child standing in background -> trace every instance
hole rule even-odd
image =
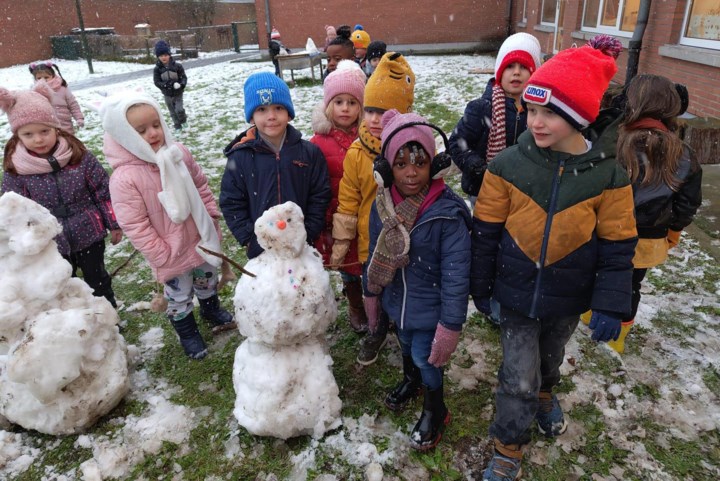
[[[387,45],[382,41],[372,41],[368,46],[366,54],[366,60],[364,68],[365,73],[369,77],[375,70],[381,59],[385,54],[387,50]]]
[[[327,51],[327,48],[332,41],[336,38],[337,34],[335,27],[330,25],[326,25],[325,27],[326,35],[324,45],[322,49],[323,52]]]
[[[84,128],[84,117],[81,109],[75,97],[68,87],[67,83],[61,74],[58,66],[51,62],[48,61],[44,62],[30,63],[29,69],[34,78],[35,82],[46,81],[51,90],[52,94],[51,103],[54,109],[61,128],[70,134],[74,134],[73,119],[79,128]]]
[[[423,117],[411,113],[403,114],[391,109],[382,116],[382,153],[376,164],[376,174],[383,178],[371,210],[369,250],[372,254],[367,269],[368,310],[377,311],[379,302],[397,326],[403,361],[403,379],[385,398],[386,407],[398,412],[423,389],[424,393],[423,411],[410,436],[412,447],[424,451],[437,445],[451,416],[444,402],[443,369],[457,346],[462,327],[466,319],[469,293],[471,216],[465,202],[446,185],[441,177],[444,169],[440,157],[435,157],[434,131]]]
[[[355,60],[355,49],[353,43],[350,39],[351,32],[349,26],[344,25],[337,28],[337,35],[328,45],[326,50],[327,58],[327,67],[322,78],[326,78],[330,73],[334,71],[341,60]]]
[[[163,40],[159,40],[155,46],[155,54],[158,59],[154,69],[154,84],[163,94],[166,106],[170,112],[175,131],[178,133],[187,122],[187,116],[184,108],[183,99],[183,93],[187,83],[187,79],[183,66],[172,58],[169,45]]]
[[[363,104],[365,84],[365,75],[357,64],[351,60],[342,60],[335,71],[328,75],[323,85],[324,99],[313,112],[312,125],[315,135],[309,140],[321,149],[327,162],[332,196],[329,206],[326,212],[325,227],[315,245],[323,257],[323,262],[327,265],[330,261],[333,240],[332,236],[333,216],[337,209],[339,185],[343,175],[343,163],[347,150],[357,138]],[[358,333],[367,332],[367,319],[364,310],[360,276],[362,271],[357,254],[357,242],[355,238],[351,243],[342,267],[338,267],[344,285],[343,291],[348,301],[348,315],[351,328]]]
[[[103,150],[113,171],[110,181],[110,192],[118,221],[133,245],[148,261],[158,282],[164,283],[164,294],[168,302],[166,313],[178,335],[185,354],[192,359],[202,359],[209,353],[195,321],[193,297],[197,296],[200,306],[200,315],[212,324],[214,332],[235,328],[233,316],[220,306],[216,288],[218,279],[217,270],[221,260],[200,250],[199,245],[220,253],[219,213],[205,175],[185,146],[175,142],[160,112],[160,106],[146,94],[131,93],[108,98],[99,112],[105,132]]]
[[[537,39],[528,33],[516,33],[505,40],[499,49],[495,65],[495,75],[488,83],[483,95],[467,104],[464,114],[450,136],[450,153],[455,163],[462,172],[461,187],[468,196],[473,207],[487,166],[496,155],[505,148],[515,144],[527,126],[527,115],[521,104],[521,95],[530,76],[541,64],[541,48]]]
[[[42,82],[35,85],[35,91],[9,91],[0,87],[0,107],[7,114],[13,135],[5,146],[4,152],[2,192],[15,192],[34,201],[48,209],[57,219],[64,230],[56,239],[59,252],[70,263],[74,277],[78,268],[82,271],[84,280],[93,290],[93,295],[105,297],[113,306],[117,307],[110,276],[105,267],[104,258],[106,233],[110,230],[112,243],[117,244],[123,237],[111,205],[107,173],[92,153],[73,135],[60,128],[60,123],[50,102],[52,95],[48,86]]]
[[[690,150],[677,135],[678,124],[676,118],[681,112],[681,100],[674,84],[665,77],[647,74],[634,77],[626,89],[626,102],[623,121],[620,126],[617,153],[618,160],[627,171],[633,186],[635,213],[639,239],[633,260],[632,302],[630,315],[623,318],[621,333],[617,341],[607,343],[620,354],[624,351],[624,341],[634,322],[641,296],[641,284],[648,269],[663,263],[667,259],[668,250],[678,244],[682,230],[691,223],[702,201],[701,189],[702,173],[700,165]]]
[[[364,263],[368,260],[369,228],[370,211],[377,191],[377,185],[373,173],[373,162],[381,150],[382,116],[387,110],[395,109],[402,113],[407,113],[411,110],[414,99],[415,76],[410,66],[401,54],[388,52],[382,59],[373,75],[368,79],[364,94],[364,110],[363,119],[359,129],[359,138],[349,148],[343,164],[343,173],[338,192],[338,208],[333,217],[333,243],[331,259],[331,265],[344,264],[351,242],[357,239],[359,261]],[[357,358],[357,362],[362,365],[369,365],[375,362],[381,349],[386,343],[389,324],[388,316],[383,313],[370,312],[366,309],[370,334],[363,338]]]
[[[270,58],[275,68],[275,75],[281,78],[281,74],[278,61],[277,56],[291,53],[290,49],[284,46],[282,42],[280,32],[274,27],[271,32],[271,37],[268,45]]]
[[[355,28],[351,35],[351,39],[353,43],[355,51],[355,60],[364,71],[366,60],[366,54],[368,47],[371,42],[371,39],[368,33],[364,30],[363,26],[358,24]]]
[[[230,142],[223,152],[228,159],[221,183],[220,206],[229,229],[240,244],[247,249],[247,258],[254,258],[263,251],[257,241],[254,229],[254,222],[270,207],[291,201],[300,207],[304,215],[304,223],[307,233],[307,242],[311,245],[316,241],[326,224],[326,212],[331,196],[327,164],[319,147],[301,138],[302,134],[289,124],[295,113],[287,84],[276,76],[268,72],[259,72],[249,76],[244,85],[245,118],[253,125]]]
[[[585,47],[565,49],[541,66],[529,80],[522,96],[528,108],[528,131],[521,135],[518,144],[504,150],[488,165],[473,214],[471,292],[476,306],[491,297],[499,304],[499,324],[503,355],[496,392],[496,415],[490,430],[496,450],[482,478],[488,481],[516,480],[520,473],[523,446],[530,441],[529,426],[536,421],[540,432],[548,437],[559,436],[568,426],[553,388],[558,384],[566,345],[578,323],[580,314],[593,307],[592,339],[604,342],[619,336],[621,320],[630,312],[632,259],[637,239],[630,182],[621,166],[615,160],[618,120],[598,112],[601,99],[617,69],[614,58],[623,49],[618,41],[607,36],[597,36]]]

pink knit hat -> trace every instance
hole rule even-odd
[[[406,144],[413,141],[419,143],[430,157],[434,157],[436,152],[435,147],[434,131],[431,127],[419,125],[415,125],[401,128],[413,122],[418,122],[429,123],[425,118],[414,113],[400,114],[398,110],[392,109],[384,113],[382,117],[381,122],[383,129],[381,136],[385,156],[391,167],[399,150]],[[394,131],[398,131],[390,140],[389,144],[386,144],[388,138]]]
[[[18,129],[28,124],[37,123],[45,124],[56,128],[60,128],[60,124],[51,105],[50,100],[52,94],[49,86],[44,82],[39,82],[34,85],[33,90],[10,91],[4,88],[0,88],[0,109],[7,114],[13,135],[17,133]]]
[[[330,73],[326,78],[323,85],[324,97],[324,107],[326,108],[334,97],[341,94],[348,94],[355,98],[362,106],[364,98],[365,82],[367,77],[358,64],[351,60],[341,60],[338,64],[336,70]]]

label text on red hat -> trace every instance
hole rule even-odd
[[[523,99],[527,102],[533,103],[541,105],[545,105],[550,102],[551,94],[552,90],[546,88],[533,85],[528,85],[523,94]]]

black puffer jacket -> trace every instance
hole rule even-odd
[[[681,231],[691,223],[702,201],[701,189],[702,175],[702,169],[689,148],[685,147],[676,175],[681,184],[677,192],[672,191],[667,185],[653,186],[641,185],[641,180],[644,176],[642,169],[639,178],[633,185],[633,189],[638,236],[642,238],[666,238],[668,230]]]
[[[163,64],[162,61],[158,60],[154,69],[154,83],[156,87],[160,89],[163,95],[174,97],[182,94],[187,84],[187,79],[183,66],[171,58],[168,65]],[[180,89],[173,88],[176,82],[180,84]]]
[[[488,139],[492,117],[492,91],[495,81],[491,80],[482,96],[468,103],[462,117],[453,131],[449,140],[449,152],[458,168],[462,171],[461,188],[467,194],[477,197],[487,165],[486,158]],[[506,107],[505,111],[506,123],[506,143],[508,147],[517,143],[517,139],[527,128],[527,111],[518,112],[514,99],[506,96]]]

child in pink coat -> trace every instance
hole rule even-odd
[[[193,296],[198,296],[201,316],[212,324],[214,333],[235,327],[232,315],[220,306],[217,291],[218,269],[222,260],[201,250],[200,246],[220,253],[219,211],[205,176],[185,146],[175,142],[161,114],[159,105],[149,96],[134,92],[108,99],[100,110],[105,135],[103,150],[113,170],[110,181],[110,191],[113,205],[118,221],[129,240],[146,258],[159,282],[164,283],[164,293],[168,303],[166,313],[177,333],[185,353],[192,359],[203,359],[207,354],[207,348],[195,321],[193,310]]]
[[[366,77],[359,65],[351,60],[340,60],[337,69],[326,77],[323,86],[324,97],[313,112],[312,125],[315,134],[309,141],[320,148],[327,162],[332,193],[332,197],[326,213],[326,225],[314,245],[323,257],[323,261],[326,265],[330,263],[333,241],[332,231],[333,225],[333,216],[337,210],[339,185],[343,175],[343,163],[348,149],[357,138],[359,126],[362,119],[363,102]],[[339,269],[344,286],[343,291],[348,300],[348,315],[351,328],[359,334],[367,331],[367,317],[364,310],[360,277],[362,271],[357,252],[357,239],[351,243],[343,265]]]
[[[80,107],[75,97],[67,85],[67,83],[60,73],[59,66],[49,61],[44,62],[30,63],[29,69],[36,83],[43,81],[47,83],[52,92],[51,102],[62,129],[71,134],[74,134],[73,119],[79,128],[84,127],[84,117]]]

